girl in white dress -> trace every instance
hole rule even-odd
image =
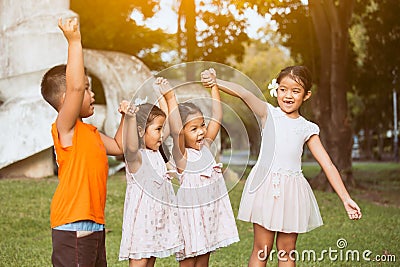
[[[279,107],[275,107],[261,100],[239,85],[217,79],[212,75],[204,77],[203,85],[210,87],[217,83],[220,89],[230,94],[241,98],[259,118],[262,124],[262,138],[259,158],[248,176],[243,193],[238,214],[238,219],[253,223],[254,235],[253,251],[248,266],[265,266],[275,238],[278,251],[283,250],[285,255],[280,255],[283,260],[279,262],[279,266],[296,266],[289,254],[295,247],[298,234],[307,232],[323,224],[315,197],[301,170],[301,158],[304,143],[306,143],[311,152],[322,168],[332,186],[342,201],[345,209],[350,219],[356,220],[361,218],[361,211],[357,204],[352,200],[343,183],[339,173],[321,143],[319,136],[319,126],[303,118],[299,113],[299,108],[311,95],[311,76],[309,70],[303,66],[291,66],[282,70],[277,78],[269,87],[271,94],[277,97]]]
[[[126,174],[127,184],[124,208],[122,235],[119,257],[120,260],[129,260],[129,266],[154,266],[156,258],[161,258],[170,256],[183,249],[183,241],[179,223],[179,216],[176,204],[176,197],[168,175],[165,163],[159,149],[163,139],[163,126],[166,119],[166,114],[156,106],[146,103],[131,107],[127,101],[123,101],[120,106],[120,111],[126,114],[124,129],[124,153],[126,164]]]
[[[191,103],[177,104],[174,92],[166,79],[159,78],[160,89],[168,104],[169,116],[169,123],[174,146],[172,152],[177,169],[180,174],[180,187],[177,193],[178,204],[181,226],[184,239],[184,249],[177,253],[176,257],[181,267],[192,266],[208,266],[210,253],[217,249],[239,241],[238,233],[229,197],[221,170],[221,165],[216,163],[209,147],[219,132],[222,112],[218,88],[214,86],[211,90],[212,100],[212,117],[207,127],[202,113],[198,107]]]

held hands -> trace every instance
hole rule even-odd
[[[216,72],[213,68],[209,68],[211,69],[206,70],[201,73],[201,82],[202,82],[204,87],[208,88],[212,88],[213,86],[217,85],[216,78]]]
[[[118,109],[118,113],[119,112],[123,115],[131,116],[135,116],[137,112],[139,109],[139,107],[137,107],[134,105],[130,105],[130,102],[126,100],[123,100],[120,104]]]
[[[362,215],[361,210],[355,201],[354,201],[350,198],[343,202],[343,203],[349,218],[349,219],[353,220],[357,220],[361,219]]]
[[[62,18],[59,18],[58,23],[59,28],[61,29],[64,35],[69,43],[73,41],[81,41],[81,36],[79,28],[79,23],[77,18],[67,18],[63,24]]]
[[[170,85],[168,80],[162,77],[157,77],[157,78],[153,84],[153,88],[154,88],[156,92],[158,92],[163,96],[169,95],[169,94],[173,92],[171,85]]]

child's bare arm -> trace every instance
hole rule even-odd
[[[161,110],[168,116],[169,111],[168,110],[168,105],[164,97],[160,94],[160,96],[158,96],[158,102]],[[166,138],[167,139],[170,134],[170,132],[169,119],[165,120],[165,124],[163,128],[163,135],[162,139],[164,142]],[[160,92],[159,88],[157,87],[153,88],[158,92],[155,93],[160,93]]]
[[[62,19],[59,19],[58,24],[68,42],[68,55],[66,71],[66,90],[61,108],[60,108],[56,122],[57,129],[60,136],[60,140],[64,147],[72,144],[72,138],[76,121],[79,117],[86,88],[89,89],[89,85],[85,83],[85,78],[82,47],[81,42],[81,36],[77,19],[67,19],[63,25]]]
[[[213,85],[211,86],[212,106],[212,115],[209,123],[207,129],[207,133],[205,137],[206,142],[210,142],[214,141],[219,132],[221,126],[222,114],[222,108],[220,100],[220,96],[218,87],[216,83],[216,73],[214,69],[208,69],[210,70],[203,71],[201,74],[201,78],[205,80],[209,78],[213,81],[214,81]]]
[[[186,166],[185,151],[185,143],[184,139],[183,128],[181,118],[179,113],[178,104],[176,100],[175,94],[171,87],[166,79],[159,77],[155,82],[164,98],[165,98],[168,108],[168,117],[170,128],[170,133],[173,139],[173,143],[172,154],[178,171],[182,172]]]
[[[318,162],[325,173],[327,177],[329,182],[342,201],[349,218],[353,220],[361,219],[362,215],[361,211],[358,205],[351,198],[343,182],[337,169],[331,160],[328,154],[322,144],[318,135],[314,135],[307,141],[307,145],[315,158]]]
[[[124,100],[120,103],[119,112],[126,115],[124,120],[123,127],[119,126],[123,131],[121,135],[118,135],[118,142],[121,142],[122,144],[124,154],[127,165],[130,172],[136,172],[139,168],[141,164],[141,156],[139,151],[140,145],[137,126],[136,114],[138,107],[131,105],[128,101]]]
[[[109,155],[118,156],[123,155],[123,144],[122,139],[123,125],[125,118],[125,113],[121,112],[121,106],[119,110],[121,114],[122,114],[119,126],[115,134],[114,138],[112,138],[102,133],[100,133],[101,138],[105,146],[107,155]]]
[[[260,99],[252,93],[238,84],[231,82],[225,81],[220,79],[216,79],[215,81],[211,78],[202,80],[204,86],[211,88],[213,84],[217,84],[218,88],[223,91],[233,96],[241,98],[252,111],[260,118],[263,125],[264,125],[267,115],[267,109],[265,105],[265,102]]]

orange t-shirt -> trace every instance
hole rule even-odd
[[[59,140],[56,124],[52,124],[52,133],[57,160],[59,183],[55,191],[50,208],[50,222],[52,228],[68,223],[83,220],[91,220],[100,224],[105,224],[104,215],[106,196],[106,186],[108,174],[108,161],[105,148],[97,128],[89,124],[86,124],[79,120],[77,120],[74,131],[72,146],[66,147],[62,147]]]

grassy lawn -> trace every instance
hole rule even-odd
[[[331,249],[331,258],[338,257],[336,261],[330,259],[327,252],[323,261],[298,261],[297,266],[399,266],[400,258],[400,207],[399,203],[400,183],[400,164],[388,163],[355,163],[354,168],[354,175],[359,185],[357,189],[351,190],[352,197],[357,200],[363,211],[363,216],[362,220],[355,222],[348,220],[341,203],[335,194],[315,191],[325,225],[308,233],[300,235],[297,244],[297,250],[301,253],[305,250],[314,250],[318,259],[322,251]],[[49,225],[49,205],[58,181],[55,177],[35,180],[31,179],[4,179],[0,181],[0,266],[51,266],[50,260],[51,252],[51,231]],[[119,245],[121,236],[121,225],[125,188],[125,178],[123,173],[119,173],[110,177],[108,183],[108,194],[106,212],[107,226],[107,254],[109,266],[128,266],[127,262],[118,262]],[[252,224],[237,221],[241,242],[222,249],[211,255],[210,266],[246,266],[252,246]],[[361,254],[366,250],[372,251],[368,258],[372,259],[377,255],[395,255],[397,263],[385,262],[381,263],[364,261]],[[244,182],[243,178],[230,193],[233,210],[237,213]],[[157,260],[156,266],[178,266],[174,258],[170,258]],[[318,167],[313,165],[305,165],[304,172],[307,177],[312,177],[319,171]],[[360,254],[360,261],[345,261],[346,254],[357,249]],[[337,241],[341,238],[346,239],[347,245],[344,249],[337,248]],[[276,256],[267,266],[277,266]]]

